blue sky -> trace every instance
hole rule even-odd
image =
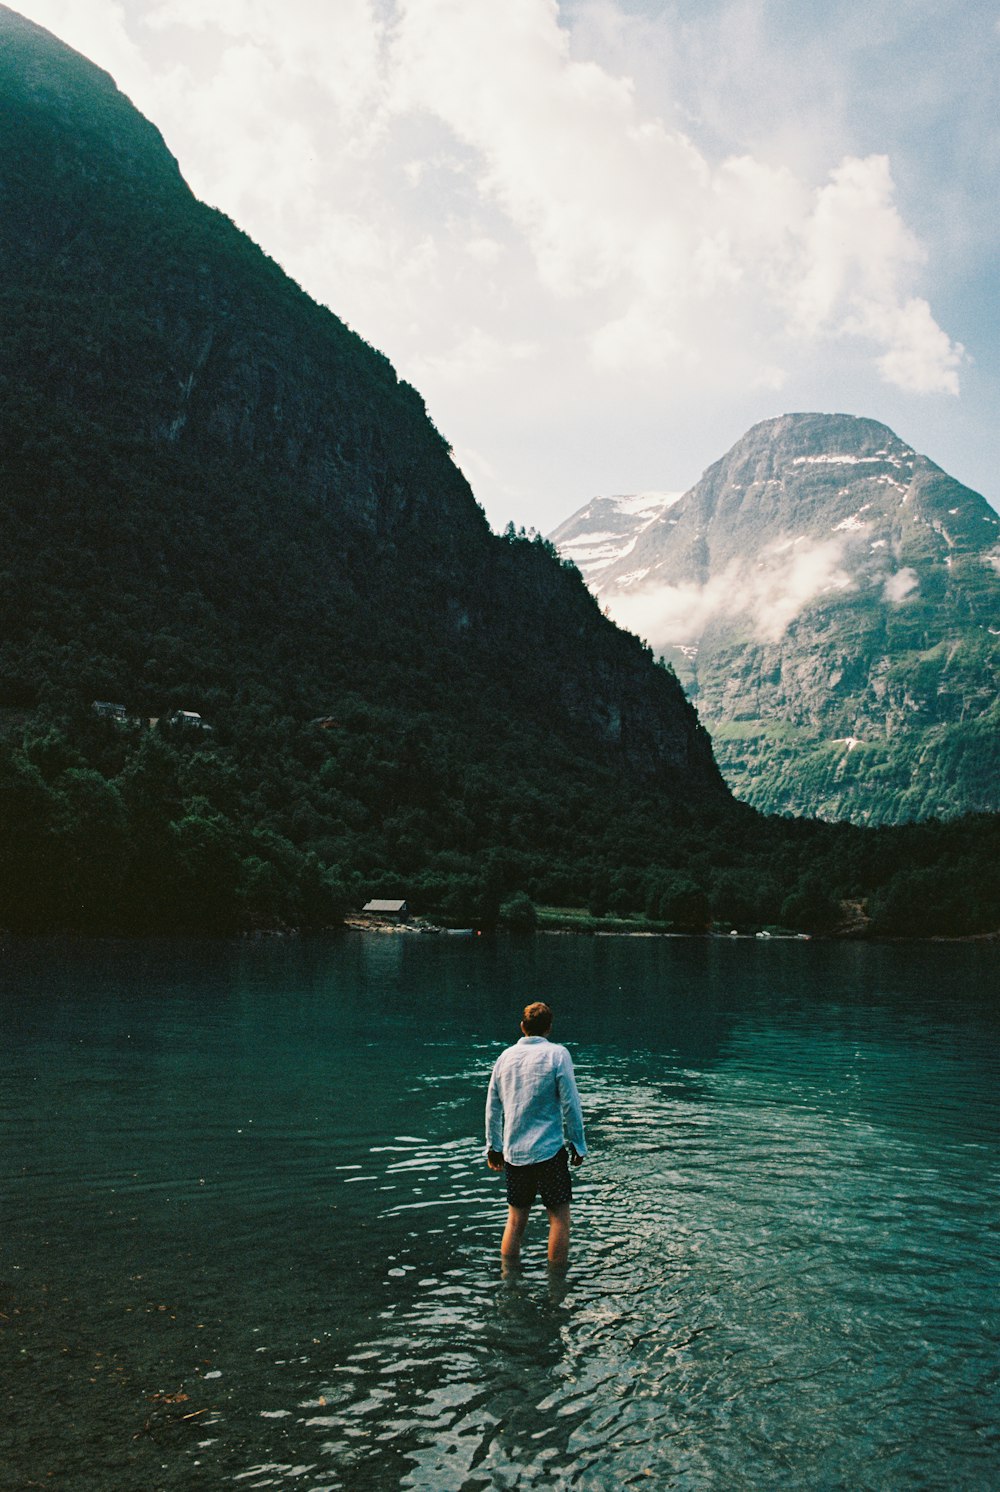
[[[495,527],[510,519],[548,531],[595,494],[685,489],[755,421],[793,410],[845,411],[883,420],[907,441],[1000,507],[1000,313],[997,308],[1000,159],[1000,10],[982,0],[825,0],[477,0],[23,0],[20,9],[100,64],[159,127],[196,193],[224,210],[313,294],[385,353],[422,394]]]

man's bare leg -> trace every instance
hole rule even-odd
[[[508,1206],[508,1217],[501,1245],[501,1256],[506,1264],[515,1264],[520,1260],[521,1243],[527,1226],[530,1209]]]
[[[570,1204],[567,1203],[549,1211],[548,1260],[549,1264],[561,1267],[567,1264],[570,1239]]]

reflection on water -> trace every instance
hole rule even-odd
[[[989,1488],[998,1484],[997,1133],[995,954],[978,948],[908,949],[540,938],[523,947],[355,937],[300,945],[11,944],[5,951],[3,1085],[2,1379],[6,1408],[0,1487],[129,1492],[228,1488],[463,1491],[499,1488]],[[501,1276],[502,1182],[483,1167],[480,1136],[485,1078],[525,999],[547,993],[577,1064],[593,1155],[575,1176],[574,1239],[570,1272],[553,1276],[544,1264],[545,1217],[533,1218],[521,1272]]]

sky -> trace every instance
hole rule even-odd
[[[1000,508],[1000,255],[1000,6],[988,0],[506,0],[21,0],[15,7],[103,67],[160,130],[196,195],[224,211],[313,296],[384,353],[420,393],[495,528],[512,521],[547,533],[595,495],[687,489],[757,421],[797,410],[843,411],[876,419]]]

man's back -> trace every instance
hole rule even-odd
[[[586,1152],[580,1107],[571,1060],[566,1048],[539,1035],[526,1035],[499,1056],[491,1076],[487,1100],[487,1124],[489,1148],[501,1152],[510,1164],[521,1166],[548,1160],[568,1141],[581,1156]]]

